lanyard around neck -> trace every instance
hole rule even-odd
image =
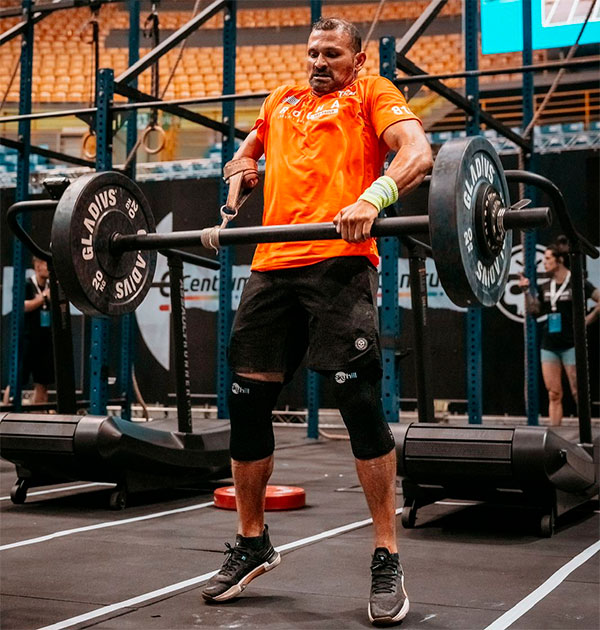
[[[31,278],[32,281],[36,290],[39,295],[43,295],[43,293],[39,286],[36,275],[34,274]],[[41,307],[44,311],[48,309],[48,305],[46,297],[44,297],[44,299],[43,303]]]
[[[35,274],[32,277],[31,275],[31,279],[37,292],[37,293],[42,294],[42,290],[41,290],[37,280],[37,278]]]
[[[570,279],[571,275],[570,271],[568,271],[566,277],[557,291],[556,286],[556,282],[553,278],[550,284],[550,302],[552,311],[556,311],[556,304],[560,296],[563,294]]]

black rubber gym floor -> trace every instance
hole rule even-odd
[[[223,561],[224,542],[233,540],[237,514],[211,506],[213,487],[131,496],[129,508],[118,513],[107,509],[109,488],[78,483],[31,489],[24,505],[12,505],[8,496],[15,479],[13,464],[0,461],[1,553],[1,626],[2,630],[45,628],[161,629],[212,628],[371,628],[366,613],[372,533],[364,497],[359,489],[348,441],[307,442],[302,429],[277,429],[278,450],[272,484],[299,485],[307,491],[307,506],[301,510],[267,513],[273,543],[283,550],[282,565],[252,582],[239,599],[220,605],[205,605],[200,595],[201,586]],[[597,501],[563,516],[552,539],[537,536],[537,514],[486,505],[446,501],[420,509],[416,529],[403,530],[398,516],[398,537],[411,607],[401,629],[597,629],[600,625],[599,511]]]

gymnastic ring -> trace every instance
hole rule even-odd
[[[146,152],[151,155],[156,154],[163,150],[166,143],[166,135],[164,129],[159,125],[148,125],[144,130],[142,136],[142,145]],[[155,148],[151,148],[147,142],[148,136],[152,131],[156,131],[159,137],[158,144]]]
[[[97,151],[96,150],[96,135],[94,131],[90,130],[85,133],[82,139],[82,151],[85,158],[90,159],[95,159]],[[93,138],[94,140],[94,148],[92,152],[88,148],[89,141]]]

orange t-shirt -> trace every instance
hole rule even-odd
[[[356,80],[342,90],[321,96],[314,95],[308,85],[284,85],[273,91],[264,102],[254,128],[265,149],[266,164],[263,225],[297,224],[331,222],[340,209],[353,203],[372,182],[380,176],[385,157],[389,150],[381,138],[385,129],[395,122],[418,118],[410,111],[402,94],[389,80],[379,76],[368,76]],[[377,266],[378,258],[375,238],[361,243],[350,243],[340,240],[329,240],[258,244],[251,269],[260,271],[305,266],[338,256],[368,256]]]

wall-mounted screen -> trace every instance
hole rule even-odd
[[[574,44],[584,23],[593,0],[532,0],[532,37],[534,49],[541,49],[570,46]],[[522,0],[481,0],[481,18],[482,52],[486,54],[512,52],[522,50]],[[596,1],[596,5],[584,30],[579,44],[600,43],[600,2]]]

